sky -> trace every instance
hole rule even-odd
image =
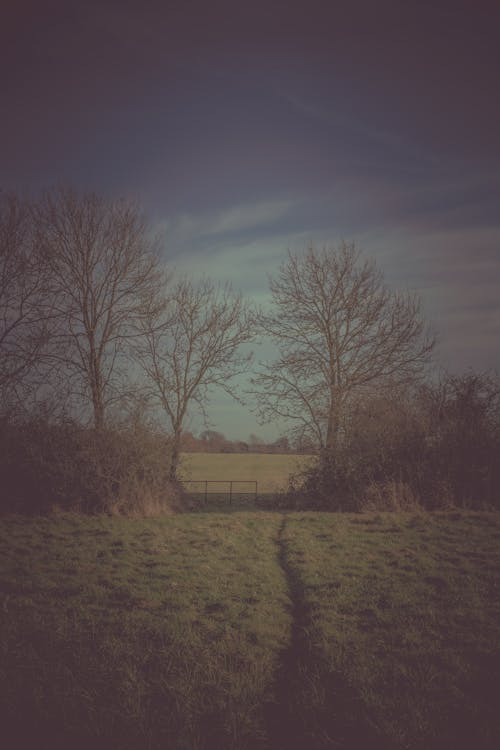
[[[61,183],[110,196],[137,197],[155,230],[161,233],[164,258],[179,271],[229,282],[256,301],[266,303],[268,275],[276,272],[288,249],[298,253],[311,243],[332,245],[353,240],[366,256],[377,261],[390,287],[418,292],[424,313],[438,335],[438,364],[456,372],[500,367],[500,0],[346,0],[323,2],[232,2],[104,0],[19,0],[0,9],[0,188],[30,193]],[[272,440],[282,431],[282,424],[258,425],[249,405],[237,406],[216,392],[210,410],[210,426],[235,439],[246,439],[251,432]],[[203,429],[195,415],[187,427]]]

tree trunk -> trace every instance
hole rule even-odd
[[[332,397],[328,414],[327,429],[325,443],[325,449],[331,453],[335,452],[338,444],[338,436],[340,424],[340,417],[338,405],[336,404],[336,400]]]
[[[104,406],[102,398],[102,395],[97,387],[93,387],[92,390],[93,414],[94,420],[94,427],[96,431],[101,431],[104,426]]]
[[[181,435],[180,430],[174,430],[171,447],[170,461],[169,474],[169,478],[172,482],[177,480],[177,471],[179,462],[180,452],[180,441]]]

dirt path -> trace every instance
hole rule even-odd
[[[287,520],[284,514],[276,539],[278,562],[286,577],[288,586],[288,593],[291,605],[290,614],[292,618],[291,634],[289,646],[282,654],[280,668],[277,675],[275,688],[277,701],[267,707],[266,720],[271,750],[300,750],[310,747],[302,718],[303,712],[297,704],[303,675],[304,666],[308,658],[309,643],[306,629],[307,617],[299,586],[293,571],[289,565],[286,542],[284,536]]]
[[[310,613],[304,599],[303,587],[291,564],[286,538],[287,515],[284,514],[276,540],[278,561],[287,579],[292,621],[290,643],[281,656],[281,664],[276,679],[275,687],[276,701],[267,706],[265,716],[270,750],[359,750],[366,748],[377,750],[381,747],[378,738],[362,713],[359,699],[340,673],[330,671],[314,650],[309,631],[311,623]]]

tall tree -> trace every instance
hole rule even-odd
[[[52,359],[70,383],[72,396],[78,396],[81,403],[90,405],[94,427],[101,430],[105,422],[107,408],[113,400],[123,395],[126,378],[126,362],[130,339],[145,309],[145,300],[156,295],[159,281],[158,264],[147,228],[135,205],[127,201],[108,201],[94,194],[79,195],[71,189],[63,188],[46,194],[36,209],[39,248],[51,278],[51,290],[56,316],[52,326]]]
[[[150,384],[150,393],[163,409],[172,432],[170,476],[175,479],[178,465],[182,428],[189,409],[195,407],[205,415],[209,391],[217,386],[235,398],[234,378],[246,370],[251,356],[247,353],[242,353],[240,347],[252,338],[252,314],[241,295],[233,293],[230,286],[215,286],[208,278],[196,284],[186,278],[174,283],[161,309],[155,306],[150,309],[148,317],[141,326],[142,336],[137,339],[136,356]]]
[[[32,217],[29,205],[14,194],[5,194],[0,197],[0,389],[2,396],[23,384],[26,375],[32,371],[39,361],[46,341],[46,321],[49,303],[46,293],[47,285],[47,275],[36,251]]]
[[[309,248],[306,253],[299,255],[289,253],[277,276],[269,280],[273,307],[259,316],[260,330],[273,341],[279,352],[279,358],[263,367],[253,380],[263,419],[283,418],[292,421],[298,439],[312,438],[320,449],[333,450],[337,444],[349,401],[360,389],[391,380],[400,382],[418,373],[428,360],[434,342],[421,316],[419,302],[415,295],[391,292],[385,285],[381,274],[374,263],[363,258],[353,244],[342,243],[339,247]]]

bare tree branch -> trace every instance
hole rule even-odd
[[[0,196],[0,391],[3,399],[23,385],[38,363],[47,341],[47,328],[46,321],[49,314],[50,303],[47,299],[47,274],[34,246],[34,228],[29,205],[14,194]]]
[[[56,314],[51,326],[51,362],[80,385],[76,388],[72,385],[72,395],[81,394],[91,406],[94,425],[98,430],[103,426],[108,405],[123,393],[127,376],[127,358],[130,340],[145,310],[145,300],[156,295],[161,280],[156,256],[144,222],[134,204],[126,201],[109,202],[94,194],[79,195],[66,187],[46,193],[34,210],[40,254],[50,274],[51,293]]]
[[[421,316],[418,298],[414,295],[390,292],[385,286],[381,275],[375,264],[363,258],[353,245],[342,243],[338,249],[326,247],[320,250],[311,246],[304,255],[289,254],[276,277],[269,279],[273,305],[271,312],[259,314],[259,329],[276,344],[280,355],[275,361],[265,365],[252,381],[262,419],[284,418],[295,423],[297,434],[314,440],[321,449],[335,448],[348,400],[361,388],[389,380],[401,382],[416,375],[428,361],[434,342]]]
[[[209,391],[218,386],[231,396],[238,398],[232,380],[247,369],[252,354],[240,353],[240,347],[252,338],[252,315],[248,306],[240,295],[233,292],[230,286],[216,286],[207,278],[196,284],[186,278],[176,282],[164,298],[163,305],[151,308],[147,317],[141,321],[141,337],[137,339],[135,349],[137,359],[150,384],[150,393],[160,404],[169,422],[172,432],[171,477],[175,478],[178,462],[182,427],[189,408],[195,404],[204,415]]]

